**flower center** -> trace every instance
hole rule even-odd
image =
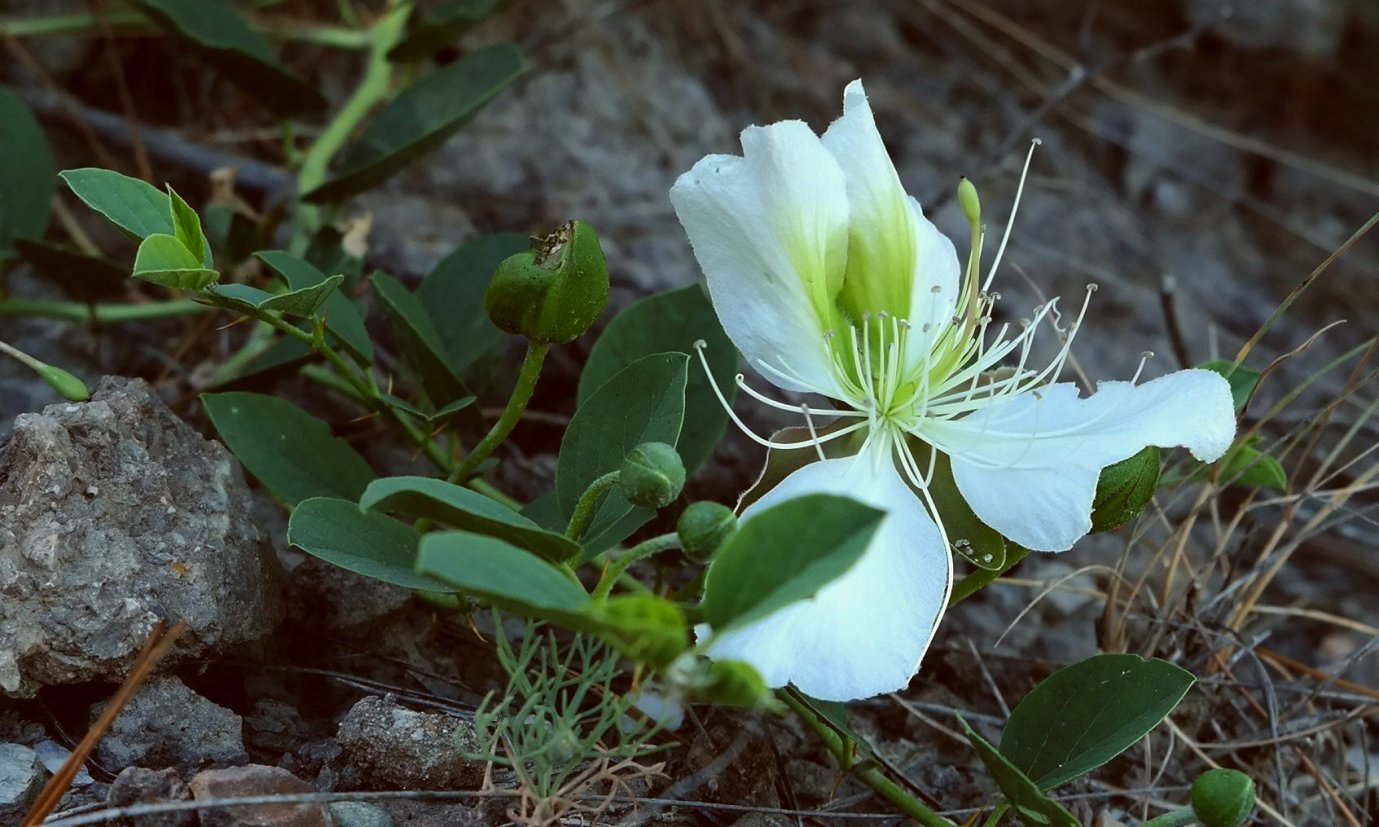
[[[842,337],[833,332],[825,334],[832,352],[834,377],[846,398],[855,408],[868,414],[874,426],[886,424],[911,425],[921,381],[915,365],[905,358],[911,332],[911,322],[883,311],[863,313],[859,322],[848,326]]]

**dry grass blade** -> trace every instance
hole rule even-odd
[[[61,767],[46,784],[22,823],[22,827],[38,827],[57,806],[85,761],[148,676],[188,627],[185,621],[180,621],[165,633],[162,623],[156,625],[127,678],[107,704],[103,712]]]

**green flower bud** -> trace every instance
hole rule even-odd
[[[667,680],[688,698],[696,702],[711,703],[754,709],[777,709],[781,704],[759,673],[747,662],[729,659],[712,661],[686,653],[671,663],[664,673]]]
[[[533,248],[505,259],[494,273],[485,296],[485,307],[491,319],[500,329],[545,344],[569,342],[589,329],[605,307],[609,290],[609,277],[605,258],[592,225],[582,221],[571,221],[542,239],[534,240]]]
[[[686,473],[682,460],[673,447],[662,442],[649,442],[638,445],[628,454],[619,471],[619,483],[628,501],[637,506],[655,509],[666,506],[678,497],[685,483]]]
[[[66,399],[77,402],[87,401],[90,397],[89,389],[80,379],[73,374],[61,368],[45,364],[36,371],[42,379]]]
[[[677,523],[677,534],[683,550],[688,557],[697,562],[707,562],[736,529],[737,519],[732,509],[719,503],[708,501],[699,501],[691,504],[681,515]]]
[[[1192,785],[1191,800],[1193,813],[1204,827],[1238,827],[1246,822],[1255,807],[1256,790],[1254,781],[1244,773],[1229,769],[1212,769],[1200,775]]]
[[[966,218],[974,228],[980,225],[980,204],[977,190],[970,180],[964,176],[960,180],[957,192],[959,204]]]
[[[595,619],[603,627],[599,633],[631,660],[662,666],[671,662],[686,649],[688,634],[688,626],[683,613],[677,605],[665,599],[651,595],[626,595],[610,599],[593,610]]]

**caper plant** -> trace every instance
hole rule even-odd
[[[493,475],[540,384],[550,351],[595,333],[609,297],[610,272],[595,228],[578,218],[533,236],[505,232],[467,240],[416,288],[384,272],[367,273],[359,229],[333,219],[357,195],[435,145],[526,69],[519,50],[500,42],[418,77],[408,62],[465,27],[398,2],[350,41],[365,54],[358,87],[308,144],[289,143],[298,183],[282,228],[220,194],[198,210],[172,189],[101,168],[68,169],[59,177],[76,197],[138,245],[128,269],[154,300],[128,309],[87,304],[84,311],[0,300],[0,309],[110,322],[213,310],[250,323],[200,398],[217,432],[257,481],[290,512],[287,541],[305,552],[462,612],[477,604],[573,632],[572,657],[537,634],[499,651],[513,683],[483,709],[484,754],[551,801],[594,753],[637,756],[652,732],[619,741],[617,725],[635,708],[668,727],[676,708],[703,702],[799,716],[846,769],[923,825],[952,825],[878,767],[841,704],[907,687],[948,610],[1035,552],[1064,552],[1088,532],[1110,530],[1135,519],[1162,484],[1185,485],[1254,449],[1234,442],[1241,389],[1259,376],[1229,362],[1142,379],[1101,383],[1089,396],[1059,377],[1092,306],[1090,288],[1073,319],[1048,300],[1021,327],[994,322],[999,294],[991,289],[1011,228],[983,274],[986,233],[976,186],[964,178],[957,195],[970,226],[966,261],[906,193],[885,149],[860,80],[846,87],[842,116],[820,136],[798,120],[745,129],[741,155],[708,155],[680,177],[669,194],[706,281],[640,300],[606,323],[590,349],[547,494],[516,501]],[[1033,689],[1013,712],[997,744],[959,722],[1000,793],[986,823],[1076,824],[1049,791],[1105,764],[1153,729],[1189,691],[1194,677],[1173,664],[1130,654],[1104,654],[1061,670]],[[354,416],[375,416],[432,465],[430,475],[388,475],[292,400],[232,386],[283,371],[302,376]],[[685,480],[708,462],[731,421],[767,450],[762,478],[734,506],[686,499]],[[1191,805],[1149,823],[1238,825],[1254,807],[1248,778],[1206,774],[1194,788]],[[236,45],[219,45],[220,70],[283,73],[242,20]],[[501,364],[506,343],[525,350],[492,421],[477,406],[487,365]],[[199,20],[179,4],[147,0],[133,4],[170,33],[209,49]],[[732,410],[739,391],[804,423],[770,436],[753,433]],[[2,344],[72,400],[86,396],[79,379]],[[1160,479],[1161,448],[1189,450],[1176,478]],[[1030,355],[1040,331],[1057,339],[1053,360],[1035,368]],[[31,263],[90,254],[17,245]],[[762,392],[738,373],[740,356],[758,377],[789,397]],[[387,323],[387,350],[365,323],[371,308]],[[293,121],[292,98],[274,98],[277,115]]]

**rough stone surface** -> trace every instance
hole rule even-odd
[[[349,801],[333,802],[329,807],[330,813],[334,821],[335,827],[394,827],[395,822],[387,812],[375,806],[363,802]]]
[[[0,822],[5,824],[18,823],[40,790],[46,773],[33,749],[19,744],[0,744]]]
[[[106,802],[114,807],[177,801],[186,801],[192,799],[190,789],[176,770],[171,768],[156,770],[139,767],[128,767],[119,773],[111,785]],[[131,827],[188,827],[195,822],[195,812],[183,811],[142,816],[137,819],[128,819],[115,823]]]
[[[190,784],[191,794],[198,802],[231,797],[300,794],[312,792],[311,786],[282,768],[259,765],[248,765],[242,767],[203,771],[193,778]],[[206,808],[198,811],[202,827],[329,827],[332,823],[328,810],[321,804],[268,804],[226,808]]]
[[[373,621],[400,609],[411,601],[412,591],[354,573],[316,558],[308,556],[289,571],[287,579],[289,599],[289,616],[292,621],[313,627],[345,629]]]
[[[98,747],[98,756],[103,766],[112,769],[139,766],[173,767],[192,773],[208,765],[230,765],[248,761],[242,734],[243,723],[239,715],[198,695],[174,676],[159,676],[151,679],[143,686],[117,719]],[[104,708],[102,704],[93,709],[93,719]]]
[[[469,722],[449,715],[416,711],[400,706],[390,698],[371,696],[356,703],[341,721],[337,738],[342,750],[341,787],[361,789],[474,789],[483,782],[484,762],[467,760],[460,751],[477,749]]]
[[[221,444],[207,441],[174,415],[142,380],[107,377],[96,386],[91,402],[51,405],[41,414],[20,414],[9,440],[0,450],[0,692],[26,697],[47,684],[121,678],[159,620],[186,620],[190,627],[173,652],[172,659],[203,656],[264,635],[273,628],[282,611],[277,563],[248,515],[252,504],[238,464]]]

